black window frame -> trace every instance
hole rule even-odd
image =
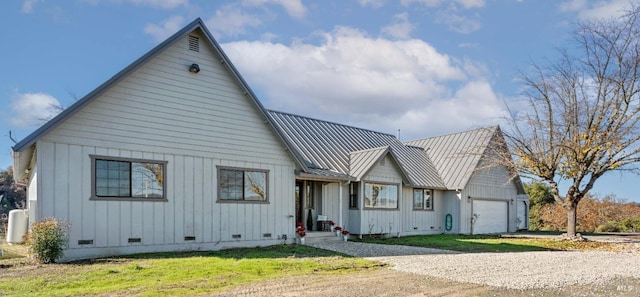
[[[413,190],[412,202],[412,206],[413,210],[417,210],[432,211],[434,210],[434,190],[431,189],[415,188]],[[420,207],[416,207],[416,193],[421,193],[421,198],[422,206]],[[429,192],[429,206],[426,205],[426,201],[425,198],[426,192]]]
[[[269,170],[262,169],[248,168],[231,167],[223,166],[217,166],[217,175],[216,179],[217,185],[217,203],[244,203],[265,204],[269,204]],[[242,199],[222,199],[222,194],[223,188],[221,184],[222,182],[221,176],[222,176],[222,171],[243,172],[243,179],[242,192],[243,196]],[[247,200],[244,196],[244,180],[246,180],[245,175],[246,172],[253,172],[264,173],[265,180],[264,181],[264,200]]]
[[[358,209],[359,193],[360,182],[351,182],[349,185],[349,209]]]
[[[168,201],[167,196],[167,167],[168,161],[136,158],[131,158],[95,155],[89,155],[91,160],[91,195],[90,200],[101,200],[124,201],[159,201],[164,202]],[[128,163],[129,175],[128,177],[129,181],[129,191],[128,195],[99,195],[97,192],[99,187],[97,187],[98,180],[97,179],[98,161],[114,162],[123,163]],[[148,164],[155,164],[161,166],[162,182],[162,197],[149,197],[133,196],[133,184],[132,180],[134,175],[133,170],[133,163]]]

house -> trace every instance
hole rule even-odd
[[[464,132],[403,143],[392,135],[275,111],[268,111],[273,123],[307,168],[296,174],[296,195],[306,198],[296,202],[296,220],[304,222],[310,210],[313,219],[320,214],[333,218],[353,234],[386,234],[395,236],[406,235],[452,233],[470,234],[511,232],[528,228],[528,198],[519,179],[510,173],[506,167],[494,165],[489,160],[491,149],[501,142],[501,133],[498,127],[482,128]]]
[[[501,136],[497,127],[454,135],[403,143],[391,135],[265,109],[202,22],[197,19],[137,60],[18,143],[13,148],[15,179],[26,182],[30,223],[51,216],[70,223],[70,241],[63,260],[68,260],[133,253],[191,250],[214,250],[233,247],[251,247],[293,242],[296,222],[307,222],[310,214],[311,230],[318,230],[317,215],[325,215],[356,235],[379,233],[394,235],[497,232],[514,231],[524,226],[517,225],[520,203],[528,204],[519,180],[508,180],[505,168],[486,173],[475,170],[482,159],[480,155],[461,160],[451,158],[452,147],[472,145],[470,138],[482,131],[492,131],[489,138]],[[480,222],[489,217],[498,217],[486,223]]]

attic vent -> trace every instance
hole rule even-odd
[[[199,38],[195,36],[189,36],[188,38],[189,50],[196,51],[194,52],[199,52]]]

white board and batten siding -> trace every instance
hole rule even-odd
[[[444,216],[443,214],[444,192],[439,190],[432,190],[432,196],[433,210],[413,210],[413,192],[414,188],[408,187],[403,187],[402,202],[400,206],[402,210],[401,216],[402,218],[402,235],[437,234],[444,233]]]
[[[516,217],[516,210],[514,202],[518,195],[516,186],[510,179],[507,169],[503,167],[493,167],[474,172],[462,194],[460,206],[461,212],[466,215],[460,217],[460,233],[466,234],[473,233],[486,233],[515,232],[517,227],[515,223]],[[474,227],[471,226],[473,216]]]
[[[355,233],[364,234],[368,234],[371,225],[371,234],[382,233],[394,235],[402,231],[401,210],[403,206],[402,180],[402,176],[397,165],[391,156],[387,155],[378,162],[363,178],[360,204],[361,208],[361,217],[359,222],[359,226],[349,227],[352,228],[357,227]],[[394,184],[398,186],[398,209],[373,209],[364,207],[364,184],[368,182],[371,183]]]
[[[143,65],[41,138],[37,143],[37,171],[40,178],[34,179],[37,184],[38,218],[54,217],[71,222],[70,249],[65,253],[69,258],[89,257],[132,252],[144,252],[183,249],[211,249],[237,245],[274,244],[281,233],[292,236],[294,223],[289,217],[294,212],[294,161],[283,145],[265,122],[253,103],[236,83],[199,31],[191,33],[200,37],[200,52],[189,50],[186,36]],[[166,202],[132,201],[91,201],[91,155],[166,161]],[[268,204],[232,203],[217,203],[217,166],[268,170]],[[188,72],[190,63],[199,63],[201,71],[196,74]],[[78,246],[78,240],[93,240],[93,244]],[[141,238],[141,243],[129,243],[128,238]],[[185,241],[185,236],[194,236],[195,240]],[[231,237],[235,234],[241,234],[241,239]]]

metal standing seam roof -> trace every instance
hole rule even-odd
[[[463,189],[467,184],[478,164],[482,155],[490,142],[498,130],[498,126],[494,126],[440,136],[404,142],[408,145],[417,146],[425,149],[439,173],[444,182],[449,189]]]
[[[389,146],[382,147],[352,152],[351,152],[349,156],[350,162],[350,174],[360,181],[363,177],[367,174],[374,164],[389,153]]]
[[[405,145],[392,135],[354,127],[277,111],[267,111],[273,123],[281,132],[309,169],[318,169],[327,170],[353,176],[366,172],[370,168],[359,168],[364,164],[374,165],[370,159],[381,158],[381,148],[388,148],[388,153],[393,155],[408,183],[413,186],[444,189],[445,186],[432,163],[422,149]],[[355,164],[351,162],[352,153],[373,149],[379,154],[367,155],[368,159],[358,160]],[[357,170],[353,170],[352,166],[358,166]],[[363,158],[366,156],[361,154],[358,158]]]

